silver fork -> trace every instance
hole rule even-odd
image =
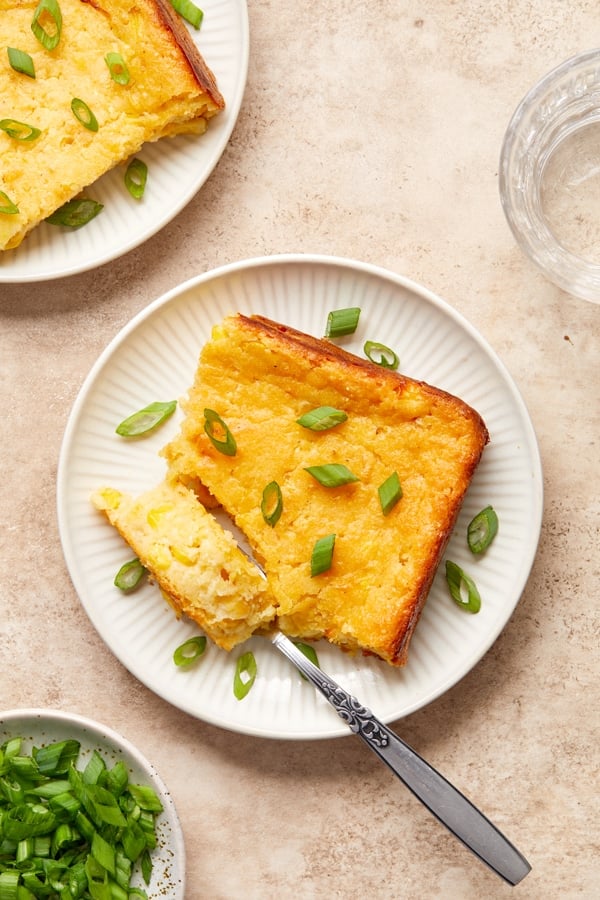
[[[360,737],[430,811],[445,826],[469,849],[509,884],[516,885],[532,870],[527,860],[491,822],[458,790],[356,699],[306,657],[289,638],[278,631],[271,639],[274,646],[290,660],[323,695],[352,731]]]

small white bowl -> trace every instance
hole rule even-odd
[[[502,206],[511,229],[520,247],[551,281],[569,293],[594,302],[600,301],[600,49],[594,49],[569,59],[551,71],[527,93],[512,116],[505,135],[500,158],[499,187]]]
[[[83,767],[94,750],[98,751],[109,766],[121,760],[127,766],[132,782],[152,786],[161,800],[164,809],[156,819],[157,847],[152,853],[153,871],[150,885],[146,886],[138,872],[132,880],[132,885],[144,887],[150,897],[167,897],[171,900],[184,900],[185,890],[185,850],[183,834],[173,801],[165,785],[155,769],[131,743],[111,728],[79,715],[56,710],[36,709],[17,709],[8,711],[0,711],[0,745],[12,737],[23,737],[25,752],[30,752],[32,746],[42,746],[57,741],[72,739],[79,741],[81,746],[78,768]]]

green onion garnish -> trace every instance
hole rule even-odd
[[[299,641],[294,643],[298,649],[316,666],[320,668],[318,657],[316,651],[312,645]],[[304,680],[308,680],[306,675],[299,670],[300,675]]]
[[[98,122],[94,114],[86,102],[78,98],[73,98],[71,102],[71,109],[76,119],[86,128],[91,131],[96,132],[98,131]]]
[[[8,46],[7,51],[9,62],[13,70],[19,73],[35,78],[35,71],[32,57],[24,51],[9,47]]]
[[[398,474],[395,470],[378,488],[378,493],[383,515],[387,516],[401,498],[403,494]]]
[[[19,209],[8,196],[4,191],[0,191],[0,213],[10,215],[19,214]]]
[[[446,578],[450,593],[452,598],[461,609],[474,614],[479,612],[481,605],[481,599],[477,588],[472,578],[468,575],[456,564],[449,560],[446,560]]]
[[[163,808],[160,798],[151,786],[130,783],[127,767],[120,760],[109,767],[98,751],[93,751],[84,768],[78,768],[81,746],[78,740],[68,739],[35,748],[26,756],[22,737],[12,738],[0,745],[0,820],[2,824],[0,879],[0,900],[31,900],[47,898],[96,898],[118,900],[134,897],[146,898],[145,892],[130,885],[138,871],[149,881],[152,870],[151,850],[158,845],[156,818]]]
[[[172,401],[162,402],[158,401],[152,403],[124,419],[115,429],[117,434],[126,437],[136,437],[148,433],[156,428],[170,417],[176,409],[177,401]]]
[[[207,641],[206,636],[195,636],[184,641],[181,645],[177,647],[173,654],[173,660],[176,666],[186,669],[190,667],[202,656],[206,649]]]
[[[247,651],[238,658],[236,664],[233,687],[234,696],[239,700],[243,699],[250,691],[255,681],[257,673],[257,665],[254,655],[251,651]]]
[[[384,368],[395,370],[399,367],[399,357],[392,349],[380,343],[372,341],[366,341],[363,348],[366,356],[372,362]]]
[[[273,528],[278,522],[283,510],[283,499],[281,489],[279,485],[276,481],[271,481],[263,490],[261,505],[261,511],[264,521]]]
[[[214,447],[224,455],[233,456],[237,453],[237,445],[235,440],[227,425],[219,415],[213,410],[208,408],[204,410],[205,422],[204,429]]]
[[[296,420],[297,424],[314,431],[321,431],[328,430],[346,421],[348,417],[346,413],[340,410],[327,406],[323,406],[311,410],[304,414]]]
[[[128,165],[124,177],[124,182],[127,189],[134,199],[142,199],[146,185],[148,172],[147,165],[143,161],[138,158],[133,158]]]
[[[356,330],[358,323],[361,311],[359,307],[350,307],[330,311],[328,315],[326,328],[325,337],[332,338],[353,334]]]
[[[170,0],[172,6],[184,19],[197,29],[200,28],[204,15],[203,11],[199,8],[190,0]]]
[[[327,571],[331,568],[336,535],[331,534],[317,540],[314,545],[311,557],[311,577],[314,577]]]
[[[25,123],[12,119],[2,119],[0,122],[0,129],[6,133],[12,138],[19,141],[30,142],[36,139],[41,133],[40,129]]]
[[[479,554],[487,549],[496,535],[498,530],[498,517],[495,511],[491,506],[487,506],[476,515],[469,524],[467,530],[467,539],[470,550],[475,554]]]
[[[114,579],[114,585],[121,590],[126,593],[133,591],[139,586],[147,571],[139,559],[136,557],[121,566]]]
[[[108,52],[105,57],[105,61],[109,69],[112,80],[119,84],[124,85],[128,84],[130,80],[130,75],[125,61],[120,53],[116,52]]]
[[[46,218],[46,222],[52,225],[58,225],[73,228],[78,228],[86,224],[101,212],[103,208],[102,204],[90,198],[77,198],[67,202],[52,214]]]
[[[31,29],[37,40],[48,50],[53,50],[58,44],[60,40],[62,28],[62,14],[57,0],[40,0],[34,13],[31,25]]]
[[[328,488],[341,486],[350,483],[359,481],[359,478],[356,476],[343,464],[332,463],[318,466],[305,467],[305,470],[323,486]]]

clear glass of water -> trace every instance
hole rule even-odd
[[[500,158],[499,189],[506,218],[520,247],[552,282],[574,295],[600,304],[600,49],[589,51],[568,60],[547,74],[522,100],[512,117],[505,135]]]

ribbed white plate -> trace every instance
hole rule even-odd
[[[0,283],[47,280],[89,270],[119,257],[147,240],[173,219],[205,183],[224,151],[238,116],[246,83],[249,51],[249,26],[246,0],[203,0],[204,19],[200,30],[188,28],[207,64],[214,73],[227,108],[211,121],[203,136],[179,136],[144,145],[138,155],[148,166],[148,184],[142,201],[134,201],[123,187],[123,169],[119,165],[94,183],[92,196],[104,205],[102,213],[81,229],[70,230],[42,223],[31,231],[18,248],[0,253]]]
[[[483,414],[492,438],[469,491],[446,555],[473,575],[483,596],[481,613],[473,616],[459,609],[450,599],[441,566],[412,644],[407,667],[399,671],[373,659],[353,658],[322,642],[318,646],[320,665],[387,723],[418,709],[456,683],[480,659],[504,627],[520,597],[536,552],[542,513],[542,475],[536,439],[523,401],[508,373],[482,337],[446,303],[420,286],[383,270],[351,261],[315,256],[279,256],[237,263],[194,278],[149,305],[116,336],[92,369],[71,412],[61,451],[58,476],[58,515],[65,556],[75,586],[93,625],[123,664],[153,691],[194,716],[236,731],[280,738],[318,738],[346,734],[346,727],[327,704],[265,639],[253,638],[248,646],[254,651],[260,672],[252,690],[241,703],[231,693],[235,656],[210,647],[197,669],[184,673],[172,664],[173,649],[197,629],[187,621],[177,621],[156,588],[149,586],[126,598],[111,584],[117,570],[132,554],[88,502],[92,490],[106,484],[136,493],[157,484],[166,470],[157,452],[179,429],[178,413],[154,434],[132,444],[117,437],[115,427],[125,416],[152,401],[180,398],[192,383],[200,348],[210,335],[211,327],[231,312],[259,313],[321,337],[329,309],[353,304],[362,308],[359,331],[344,345],[361,355],[364,339],[380,340],[399,352],[402,372],[457,394]],[[500,530],[494,543],[482,559],[473,558],[466,546],[466,527],[471,517],[489,503],[499,512]]]
[[[155,768],[132,743],[112,728],[80,715],[52,709],[17,709],[0,712],[0,745],[10,738],[20,737],[24,740],[23,753],[30,753],[33,746],[39,747],[58,741],[73,739],[79,741],[81,746],[77,767],[82,770],[94,751],[98,751],[109,768],[120,760],[126,765],[131,782],[153,786],[164,808],[156,819],[157,846],[152,852],[153,871],[150,884],[146,886],[139,871],[134,874],[132,885],[148,890],[148,897],[167,897],[173,900],[185,900],[185,847],[182,829],[171,795]]]

